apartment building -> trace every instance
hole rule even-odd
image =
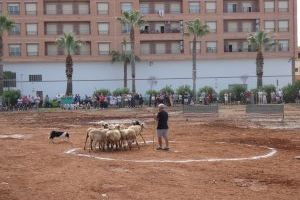
[[[192,39],[187,33],[186,22],[198,18],[209,27],[210,33],[197,41],[197,65],[198,75],[197,88],[208,84],[218,90],[226,88],[231,84],[246,83],[250,89],[256,86],[255,60],[256,54],[246,40],[248,33],[263,29],[268,31],[273,35],[277,45],[265,49],[264,55],[265,59],[264,84],[277,84],[281,87],[292,81],[292,68],[290,58],[296,55],[296,1],[292,0],[112,0],[1,0],[0,5],[0,12],[7,14],[16,22],[16,27],[4,36],[4,70],[14,72],[17,81],[10,86],[20,88],[24,94],[30,94],[41,93],[53,96],[58,93],[64,93],[66,85],[65,70],[64,62],[65,58],[63,50],[58,48],[55,42],[57,38],[65,32],[73,32],[84,44],[74,54],[74,93],[90,94],[97,88],[107,88],[114,89],[122,86],[122,63],[111,63],[110,51],[115,50],[122,51],[131,49],[130,43],[124,46],[123,39],[129,40],[130,27],[120,24],[116,19],[122,12],[132,10],[139,10],[144,16],[146,23],[140,30],[136,28],[136,53],[141,59],[136,68],[137,90],[143,93],[151,87],[158,90],[168,84],[176,87],[183,84],[191,84],[192,80],[191,43]],[[129,78],[131,73],[129,69]]]

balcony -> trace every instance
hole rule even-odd
[[[155,34],[172,33],[179,33],[181,32],[180,23],[178,22],[149,22],[149,23],[141,28],[140,33],[143,34]]]
[[[38,56],[38,54],[39,56],[38,51],[30,51],[32,52],[27,52],[27,56]]]
[[[9,56],[21,56],[21,51],[9,51]]]
[[[217,53],[217,47],[206,47],[206,52],[209,53]]]
[[[29,37],[30,36],[38,35],[38,32],[36,31],[26,31],[26,33]]]
[[[224,52],[255,52],[255,49],[251,47],[246,40],[225,40],[224,43]]]
[[[252,32],[256,32],[258,28],[257,29],[257,25],[256,20],[224,20],[224,32],[229,33],[227,32],[240,33],[244,32],[247,33]]]
[[[84,1],[80,2],[64,2],[60,3],[54,2],[49,2],[45,3],[44,13],[47,15],[89,15],[90,13],[90,5],[89,1]]]
[[[152,14],[157,14],[161,16],[164,16],[164,14],[179,14],[183,12],[182,9],[182,0],[175,0],[171,2],[165,1],[154,1],[140,0],[140,10],[143,15]]]
[[[180,41],[157,41],[155,42],[142,42],[141,45],[141,55],[150,55],[154,54],[156,55],[173,54],[183,54],[184,52],[183,47],[183,43]]]
[[[225,0],[224,3],[224,13],[246,13],[255,12],[259,12],[259,0],[245,1],[235,1]]]
[[[62,22],[58,23],[49,22],[45,23],[45,35],[61,35],[64,33],[70,32],[75,34],[76,35],[90,35],[90,24],[87,22],[79,22],[81,23],[75,22]]]

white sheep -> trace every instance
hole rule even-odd
[[[93,147],[92,148],[93,141],[95,141],[95,145],[98,141],[99,142],[99,146],[100,146],[100,142],[101,142],[99,138],[103,138],[102,137],[103,132],[105,134],[108,129],[105,129],[101,127],[102,128],[96,128],[90,127],[92,128],[88,128],[87,131],[85,143],[84,148],[85,151],[87,140],[90,139],[90,146],[92,151]]]
[[[112,149],[115,144],[117,150],[120,146],[121,136],[121,134],[118,126],[118,129],[109,130],[106,132],[106,136],[108,145],[108,148],[110,144],[112,146],[110,146]]]
[[[132,125],[127,128],[130,129],[128,128],[133,129],[134,129],[136,134],[136,136],[141,136],[142,140],[143,139],[145,145],[146,143],[146,142],[142,135],[142,132],[144,128],[144,124],[143,123],[140,125]]]
[[[136,132],[135,130],[131,128],[126,128],[128,129],[122,129],[120,130],[121,136],[121,140],[122,144],[121,142],[122,146],[124,141],[125,142],[126,141],[130,150],[131,150],[132,145],[132,141],[133,142],[135,141],[138,147],[139,148],[140,148],[138,143],[137,141]]]

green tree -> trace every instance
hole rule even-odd
[[[4,77],[3,72],[3,59],[2,61],[3,53],[3,34],[6,32],[10,31],[15,25],[14,21],[10,20],[9,17],[2,15],[0,17],[0,94],[4,93],[3,92],[3,81]]]
[[[133,58],[137,61],[140,61],[139,57],[135,56],[132,52],[124,51],[121,52],[117,51],[112,51],[111,54],[112,58],[112,62],[123,62],[124,77],[123,78],[124,84],[123,82],[123,87],[126,88],[128,87],[127,80],[128,82],[127,74],[128,66],[129,62],[130,64]],[[123,44],[127,44],[126,40],[124,40]]]
[[[64,35],[57,39],[56,42],[59,48],[60,48],[64,49],[66,56],[66,73],[67,81],[66,96],[72,96],[73,94],[73,87],[72,83],[73,71],[73,61],[72,56],[79,48],[82,44],[82,42],[75,37],[72,33],[64,33]]]
[[[139,28],[146,22],[143,20],[143,16],[137,11],[131,11],[127,12],[123,12],[121,17],[116,18],[120,21],[120,23],[124,25],[128,25],[130,28],[130,37],[131,49],[132,55],[136,55],[135,52],[135,32],[134,28]],[[136,74],[135,73],[135,56],[132,56],[133,59],[131,59],[132,83],[132,92],[136,92],[135,78]]]
[[[249,44],[254,48],[257,53],[256,60],[256,64],[257,84],[257,88],[258,88],[262,87],[263,83],[263,78],[262,80],[263,74],[263,67],[264,63],[263,50],[267,47],[274,45],[274,43],[272,37],[266,32],[261,30],[255,33],[250,33],[247,39]]]
[[[183,85],[181,86],[176,89],[176,93],[181,95],[190,94],[192,93],[191,87],[188,85]]]
[[[174,94],[175,93],[173,88],[172,87],[167,85],[168,86],[166,86],[160,90],[161,93],[172,94]]]
[[[198,19],[194,20],[187,23],[188,34],[193,36],[192,49],[192,63],[193,61],[192,70],[193,88],[193,97],[195,100],[196,96],[196,86],[197,70],[196,66],[197,54],[196,49],[197,39],[198,37],[202,37],[209,33],[208,26],[206,25],[202,25],[201,21]]]

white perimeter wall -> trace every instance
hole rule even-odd
[[[4,64],[4,70],[16,72],[17,80],[17,88],[21,90],[23,95],[33,95],[38,91],[43,91],[44,95],[48,94],[51,97],[55,96],[57,93],[64,94],[66,87],[65,67],[64,63],[23,63],[13,64],[15,63]],[[239,77],[243,75],[256,76],[255,64],[255,60],[240,59],[240,60],[202,60],[197,62],[197,76],[201,78],[197,80],[197,88],[207,85],[214,87],[218,91],[227,88],[229,84],[243,83],[241,78],[229,78],[235,75]],[[123,86],[123,80],[113,81],[107,81],[110,79],[123,79],[123,67],[121,63],[114,64],[102,62],[92,62],[88,63],[74,63],[73,90],[73,94],[90,95],[97,89],[102,88],[114,89]],[[158,80],[161,78],[190,78],[192,73],[192,61],[174,61],[164,62],[154,61],[152,65],[149,65],[149,62],[141,62],[136,64],[136,79],[147,79],[152,76],[158,79],[156,84],[153,89],[159,89],[167,85],[171,85],[174,88],[184,84],[192,85],[192,80]],[[274,77],[264,77],[263,84],[272,84],[276,85],[277,79],[280,87],[284,86],[291,82],[291,63],[286,59],[265,59],[264,72],[264,76],[276,76]],[[136,80],[137,91],[143,93],[150,88],[150,82],[146,80]],[[43,82],[28,82],[30,74],[42,74]],[[246,83],[249,89],[256,87],[256,77],[249,77]],[[130,66],[128,66],[128,78],[131,78],[131,73]],[[203,78],[205,77],[220,77],[218,78]],[[128,85],[131,86],[131,81],[128,81]],[[279,77],[285,75],[288,77]],[[230,77],[228,78],[220,78],[222,77]]]

